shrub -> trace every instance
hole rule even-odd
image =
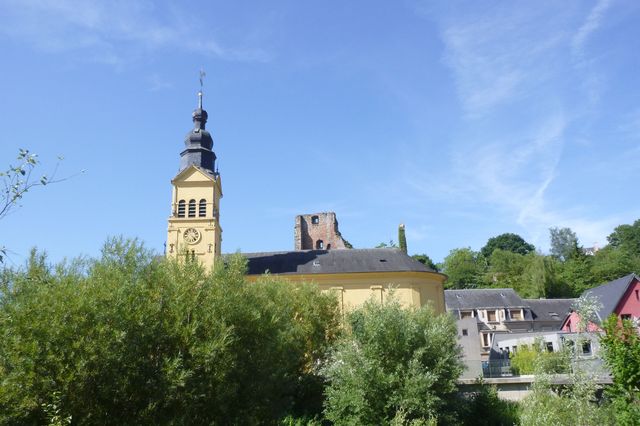
[[[570,360],[569,353],[564,349],[557,352],[549,352],[542,349],[542,342],[537,342],[530,346],[524,345],[520,346],[515,354],[511,354],[510,359],[511,367],[514,374],[519,375],[527,375],[536,373],[559,374],[565,374],[570,372]]]
[[[50,268],[42,255],[33,255],[25,271],[4,271],[0,291],[0,424],[43,424],[54,416],[80,424],[192,424],[273,422],[295,409],[298,395],[320,393],[312,368],[334,338],[333,330],[338,329],[339,311],[336,300],[312,286],[296,286],[270,278],[251,284],[244,279],[245,260],[235,255],[210,274],[195,262],[180,263],[157,258],[134,241],[113,240],[106,244],[100,259],[95,261],[78,261]]]
[[[503,400],[499,398],[497,390],[495,386],[487,385],[480,380],[477,383],[479,389],[475,392],[469,393],[463,396],[458,407],[459,416],[462,424],[472,426],[510,426],[515,424],[519,424],[519,404],[513,401]]]
[[[531,393],[523,400],[520,418],[522,426],[545,426],[549,425],[566,426],[580,425],[585,426],[599,426],[616,425],[609,405],[601,405],[596,399],[596,395],[599,388],[592,376],[582,372],[578,372],[571,375],[569,385],[552,387],[548,376],[544,374],[537,375]]]
[[[452,421],[456,395],[456,380],[462,372],[461,353],[456,340],[456,328],[452,318],[447,315],[436,315],[430,307],[403,309],[397,300],[392,299],[384,304],[372,300],[348,315],[347,321],[350,332],[340,340],[322,371],[329,383],[326,389],[325,416],[336,425],[389,424],[428,424],[435,421]]]

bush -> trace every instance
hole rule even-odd
[[[596,394],[599,389],[594,379],[585,373],[579,372],[570,376],[570,384],[562,387],[553,388],[550,384],[549,377],[544,374],[537,375],[531,393],[521,402],[521,424],[527,426],[545,426],[549,425],[566,426],[599,426],[616,425],[610,407],[599,403],[596,399]]]
[[[570,372],[570,358],[568,353],[565,349],[558,352],[548,352],[542,348],[541,342],[537,342],[531,346],[522,345],[518,349],[518,351],[510,356],[511,369],[515,375],[528,375],[537,373],[558,374],[565,374]]]
[[[619,425],[640,425],[640,337],[637,324],[629,320],[621,321],[613,314],[603,324],[605,333],[601,338],[604,361],[610,369],[613,377],[613,385],[606,389],[606,394],[610,397],[615,410],[615,417]]]
[[[298,393],[317,400],[323,383],[314,378],[313,367],[334,339],[339,323],[339,308],[333,296],[322,294],[313,286],[296,286],[267,277],[252,285],[244,279],[245,260],[239,256],[232,256],[225,265],[208,274],[197,262],[179,263],[157,258],[134,241],[113,240],[106,244],[100,260],[80,261],[48,267],[42,255],[33,255],[26,270],[3,272],[0,293],[0,424],[41,424],[57,419],[71,419],[74,424],[189,424],[273,422],[296,409]]]
[[[456,339],[456,326],[449,315],[436,315],[429,306],[418,309],[403,309],[397,300],[392,299],[383,305],[375,301],[369,301],[361,308],[352,312],[346,319],[351,332],[340,340],[326,365],[322,371],[329,383],[326,389],[325,417],[337,425],[431,424],[436,421],[452,422],[456,396],[456,380],[462,372],[461,352]]]
[[[458,407],[459,416],[462,424],[472,426],[510,426],[515,424],[519,424],[519,405],[515,402],[500,399],[496,388],[497,387],[485,384],[481,381],[477,381],[478,391],[463,396]]]

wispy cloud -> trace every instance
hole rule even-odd
[[[572,39],[571,45],[573,54],[579,58],[583,58],[585,45],[589,38],[600,26],[604,15],[611,5],[613,1],[611,0],[599,0],[596,4],[590,11],[587,17],[575,34]]]
[[[461,13],[459,8],[418,10],[438,26],[444,50],[444,63],[449,69],[456,88],[458,101],[466,114],[451,138],[448,168],[437,173],[425,173],[413,159],[407,158],[405,184],[415,191],[412,195],[432,200],[440,200],[454,208],[456,214],[467,210],[494,215],[525,230],[532,242],[544,248],[548,243],[548,227],[567,226],[575,230],[584,244],[603,243],[606,235],[623,220],[622,216],[595,217],[588,205],[570,204],[558,199],[554,190],[558,179],[562,177],[561,166],[568,147],[571,153],[579,138],[575,130],[587,109],[598,102],[602,84],[601,78],[593,72],[577,71],[576,59],[585,60],[585,45],[600,26],[612,0],[600,0],[586,13],[583,8],[571,8],[547,3],[547,7],[503,3]],[[630,116],[625,127],[629,133],[635,132],[636,116]],[[568,84],[571,74],[576,78]],[[473,220],[481,224],[482,217]]]
[[[267,61],[270,55],[260,49],[223,47],[207,27],[192,12],[188,15],[174,6],[142,0],[109,1],[103,0],[2,0],[3,13],[0,18],[0,34],[31,45],[38,49],[52,53],[69,52],[79,52],[82,58],[104,63],[121,66],[129,57],[145,51],[163,49],[174,49],[232,60]]]
[[[472,117],[482,116],[492,111],[496,107],[510,102],[526,93],[529,87],[548,74],[545,70],[552,66],[553,58],[548,55],[562,40],[562,34],[556,31],[544,33],[539,27],[537,22],[532,22],[531,15],[515,9],[505,9],[479,15],[478,19],[468,20],[444,20],[441,36],[445,48],[444,61],[452,69],[459,97],[468,115]]]
[[[150,87],[149,88],[150,91],[155,92],[169,89],[173,88],[173,84],[156,73],[150,75],[148,79]]]

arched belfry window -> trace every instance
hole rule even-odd
[[[201,199],[199,202],[199,211],[198,216],[201,217],[206,217],[206,199]]]
[[[315,215],[311,217],[311,223],[315,225],[315,224],[319,224],[319,217]]]
[[[177,217],[181,218],[185,217],[185,211],[186,205],[185,200],[181,200],[178,203]]]
[[[320,250],[324,249],[324,245],[323,240],[317,240],[316,243],[316,249]]]
[[[189,201],[188,212],[188,217],[196,217],[196,201],[193,199]]]

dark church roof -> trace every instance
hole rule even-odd
[[[582,295],[596,296],[602,304],[602,308],[598,312],[598,316],[601,322],[614,312],[616,307],[626,292],[633,280],[640,280],[640,279],[636,274],[632,273],[628,275],[599,286],[585,291]]]
[[[215,165],[216,156],[213,150],[213,140],[210,133],[206,129],[206,124],[208,117],[208,113],[202,107],[202,92],[198,92],[199,104],[192,114],[194,124],[194,128],[185,136],[185,148],[181,153],[180,172],[192,165],[196,166],[210,174],[216,176]]]
[[[256,275],[268,272],[274,274],[322,274],[345,273],[380,272],[436,272],[407,255],[399,249],[337,249],[335,250],[307,250],[278,252],[242,253],[248,260],[248,275]]]

